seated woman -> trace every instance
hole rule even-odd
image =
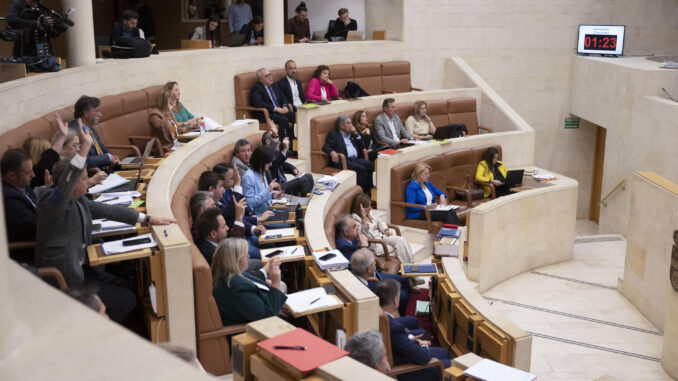
[[[176,101],[177,102],[175,107],[173,110],[174,115],[179,127],[182,128],[190,127],[191,129],[196,127],[198,122],[198,118],[194,117],[181,102],[180,99],[181,93],[180,88],[177,82],[173,81],[167,83],[163,86],[163,90],[169,90]]]
[[[498,160],[499,155],[498,150],[494,147],[490,147],[485,152],[477,167],[475,178],[476,181],[489,183],[495,186],[495,192],[497,197],[510,194],[504,183],[507,174],[507,170],[503,162]],[[483,185],[484,193],[484,197],[490,197],[491,193],[491,185]]]
[[[315,70],[306,90],[305,97],[309,100],[318,102],[323,101],[327,101],[339,98],[339,94],[337,89],[330,79],[330,70],[328,66],[324,65],[319,65]]]
[[[281,290],[281,275],[278,261],[268,267],[268,273],[271,283],[270,285],[247,271],[249,258],[247,241],[239,238],[228,238],[221,241],[215,251],[211,268],[212,272],[213,294],[224,326],[246,323],[277,315],[287,299],[286,295]]]
[[[271,181],[268,177],[268,170],[271,166],[275,156],[275,152],[271,147],[265,146],[260,146],[254,150],[250,159],[250,168],[245,173],[242,178],[242,182],[243,192],[247,200],[248,205],[259,217],[268,210],[273,198],[277,199],[282,197],[282,192],[280,184],[275,180]]]
[[[243,42],[243,45],[263,45],[264,41],[264,29],[263,31],[264,23],[262,17],[259,15],[255,15],[251,22],[244,25],[241,29],[239,33],[241,35],[247,36]]]
[[[220,18],[218,14],[212,14],[207,20],[205,27],[200,26],[196,27],[192,36],[190,40],[206,40],[212,42],[212,47],[215,48],[221,46],[220,31]]]
[[[368,155],[368,159],[371,161],[375,161],[378,155],[378,150],[372,148],[376,145],[376,141],[372,132],[373,131],[372,127],[369,123],[367,113],[363,110],[359,110],[354,113],[352,117],[352,121],[356,131],[360,135],[364,148],[367,149]]]
[[[389,250],[395,253],[396,257],[403,263],[415,263],[413,254],[409,244],[404,237],[397,236],[393,230],[388,228],[386,223],[372,212],[370,197],[364,193],[360,193],[354,199],[351,208],[352,217],[361,225],[361,233],[369,239],[377,239],[382,240],[390,246]],[[383,248],[380,244],[370,244],[369,248],[379,256],[384,255]]]
[[[406,202],[412,204],[417,204],[425,206],[428,210],[432,221],[442,221],[448,224],[459,224],[459,220],[454,209],[445,210],[434,210],[439,206],[436,202],[436,197],[439,197],[439,204],[443,206],[447,205],[447,199],[445,194],[434,186],[429,180],[431,168],[426,162],[420,162],[415,165],[412,175],[412,179],[406,189]],[[425,213],[422,209],[411,207],[406,207],[406,215],[408,219],[426,219]]]
[[[177,137],[182,134],[191,130],[190,126],[180,127],[173,113],[173,111],[177,105],[177,101],[169,90],[162,89],[157,99],[156,108],[152,110],[149,116],[149,122],[153,129],[153,133],[160,143],[165,151],[170,151],[175,145],[176,141],[178,145]]]
[[[427,103],[422,100],[415,102],[411,115],[406,119],[405,124],[406,129],[418,140],[432,137],[435,133],[436,127],[430,118],[427,114]]]

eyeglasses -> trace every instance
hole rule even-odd
[[[272,74],[270,73],[266,74],[265,73],[264,77],[272,77]]]

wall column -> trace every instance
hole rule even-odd
[[[67,65],[69,68],[87,65],[92,65],[96,63],[96,58],[93,21],[93,10],[91,0],[63,0],[64,12],[71,8],[75,9],[69,14],[69,18],[75,22],[75,26],[69,28],[66,35],[68,53],[67,60]]]
[[[283,17],[284,13],[284,2],[281,0],[264,0],[263,9],[264,7],[264,29],[265,33],[264,42],[264,46],[284,46],[284,23],[285,21]]]
[[[21,333],[25,330],[19,322],[15,313],[14,306],[13,293],[10,286],[10,273],[9,269],[11,262],[7,245],[7,240],[5,226],[5,220],[3,217],[0,221],[0,300],[2,300],[2,308],[0,308],[0,335],[3,339],[0,342],[0,365],[18,348],[21,343]],[[0,202],[0,216],[4,216],[4,205]],[[0,189],[0,197],[2,193]]]

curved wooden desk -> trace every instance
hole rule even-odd
[[[578,181],[550,172],[558,178],[529,190],[501,197],[482,204],[472,209],[469,216],[470,220],[468,236],[468,264],[467,275],[469,279],[478,282],[478,291],[483,293],[503,281],[524,272],[571,259],[573,254],[577,203]],[[526,177],[522,185],[541,185]],[[538,168],[540,173],[545,173],[550,171]],[[513,165],[512,159],[506,159],[507,163]],[[536,167],[525,167],[527,171]]]

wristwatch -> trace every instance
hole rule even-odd
[[[149,222],[150,224],[151,216],[148,214],[146,214],[145,217],[144,222],[148,224]]]

